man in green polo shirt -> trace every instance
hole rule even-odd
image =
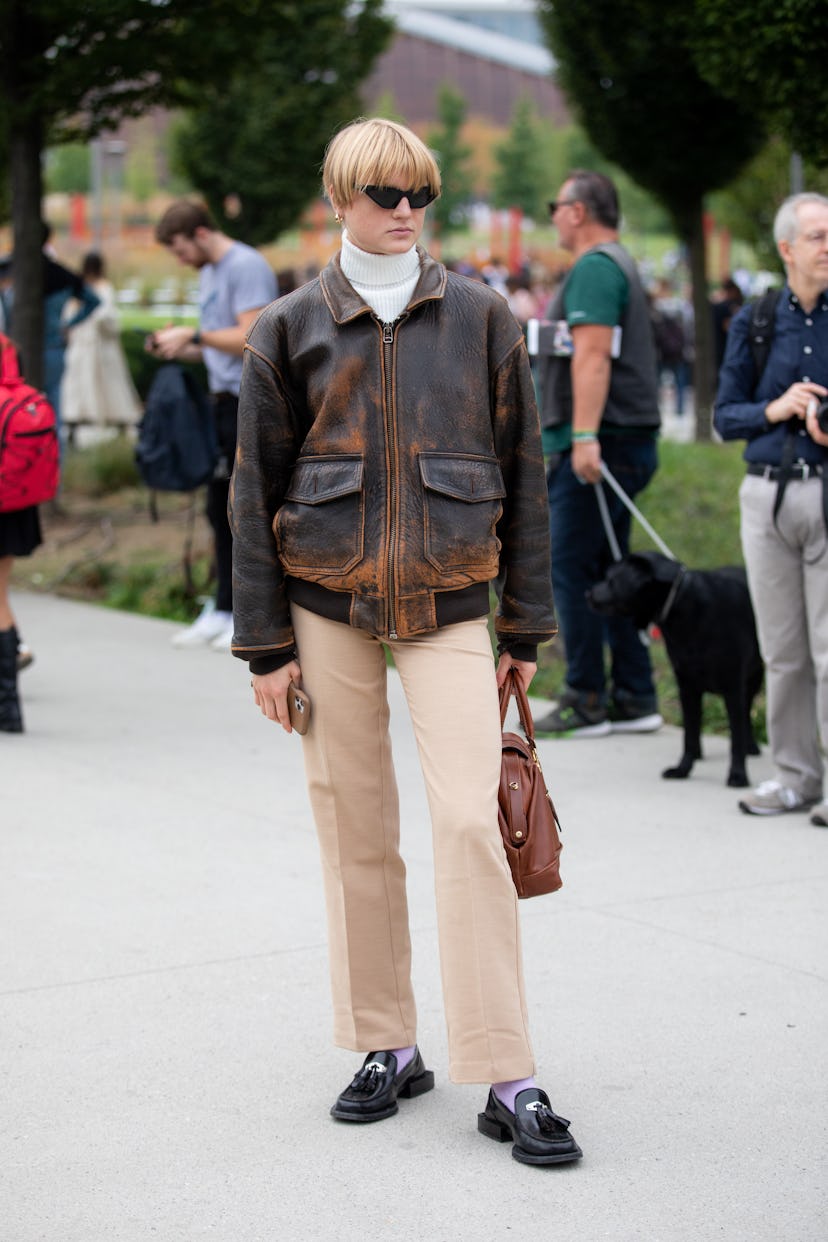
[[[632,258],[618,242],[619,205],[614,184],[599,172],[575,171],[568,175],[550,211],[562,247],[574,255],[575,263],[553,299],[547,316],[554,324],[552,353],[543,355],[539,373],[544,448],[546,453],[552,548],[552,581],[567,659],[566,686],[556,707],[534,725],[539,736],[602,736],[612,731],[647,732],[661,726],[649,655],[630,619],[601,617],[589,610],[584,593],[602,578],[613,558],[593,485],[600,482],[603,460],[630,498],[643,489],[656,469],[659,424],[656,358],[647,298]],[[610,517],[622,555],[629,548],[630,512],[610,488],[605,490]],[[605,666],[605,643],[609,649],[609,668]]]

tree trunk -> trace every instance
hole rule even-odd
[[[712,437],[712,408],[715,395],[712,316],[708,295],[707,279],[706,248],[703,220],[703,202],[701,198],[691,205],[684,218],[682,232],[688,247],[693,301],[695,344],[694,385],[696,420],[696,441],[709,442]]]
[[[13,263],[13,284],[14,294],[12,329],[15,341],[21,352],[24,370],[28,382],[39,388],[43,387],[44,361],[43,337],[44,330],[42,238],[41,213],[42,187],[41,161],[42,143],[42,125],[38,116],[16,126],[10,136],[10,166],[12,189]]]

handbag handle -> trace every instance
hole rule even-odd
[[[516,667],[512,666],[508,671],[507,677],[499,691],[501,730],[503,727],[510,699],[513,695],[517,702],[520,723],[528,743],[534,748],[535,744],[532,717],[522,680]]]

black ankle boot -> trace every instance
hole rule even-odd
[[[0,632],[0,732],[23,733],[23,722],[17,690],[17,633],[14,627]]]

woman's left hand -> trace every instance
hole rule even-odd
[[[526,692],[537,670],[537,663],[517,660],[507,651],[500,656],[497,667],[496,676],[498,689],[502,686],[506,680],[509,671],[513,666],[517,671]]]

